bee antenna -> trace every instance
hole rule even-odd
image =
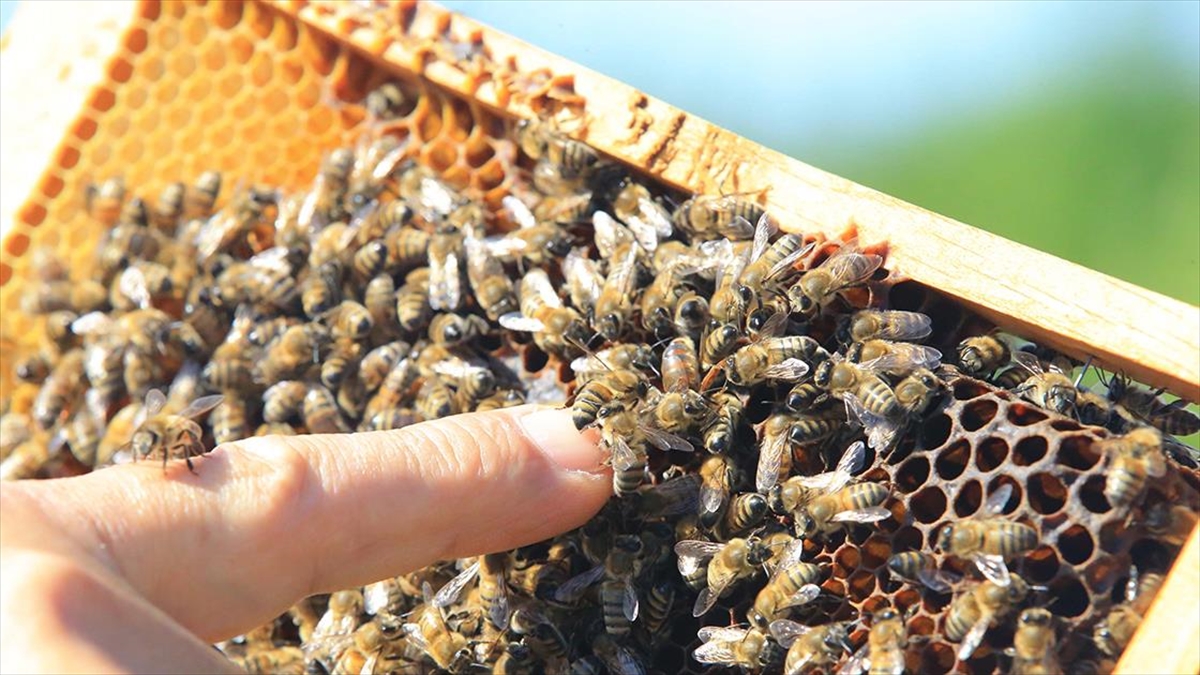
[[[1073,384],[1075,388],[1078,388],[1092,363],[1094,357],[1091,355],[1089,355],[1087,360],[1084,365],[1081,371],[1075,380]]]

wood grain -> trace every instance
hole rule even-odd
[[[1180,554],[1154,602],[1119,662],[1115,672],[1119,675],[1142,675],[1146,673],[1178,673],[1192,675],[1200,672],[1200,525],[1198,525]]]
[[[341,40],[347,40],[386,67],[415,74],[515,118],[535,115],[529,99],[520,95],[523,82],[505,77],[511,63],[523,74],[542,70],[572,80],[574,92],[587,100],[581,124],[563,124],[564,131],[682,191],[711,193],[751,193],[788,229],[838,238],[853,227],[864,244],[887,243],[890,270],[948,294],[1008,330],[1110,369],[1192,400],[1200,400],[1200,309],[955,221],[815,168],[747,140],[619,82],[433,5],[403,3],[390,14],[408,20],[408,34],[365,20],[348,31],[345,17],[326,4],[281,0],[273,4]],[[487,53],[468,68],[426,58],[432,47],[466,37],[479,38]],[[580,122],[574,111],[558,118]]]

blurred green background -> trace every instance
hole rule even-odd
[[[691,2],[480,2],[449,0],[443,4],[544,48],[629,83],[682,108],[803,161],[938,212],[1191,303],[1200,303],[1200,2],[883,3]],[[0,27],[6,23],[16,2],[0,0]]]
[[[1193,304],[1200,303],[1200,2],[934,3],[822,3],[746,2],[544,3],[451,1],[443,4],[546,49],[572,59],[805,162],[965,222]]]

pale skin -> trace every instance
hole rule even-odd
[[[527,407],[459,416],[393,431],[342,435],[256,438],[223,445],[196,461],[197,476],[182,463],[136,462],[69,479],[4,483],[0,492],[0,671],[25,673],[110,672],[238,672],[209,645],[259,626],[307,595],[358,586],[442,560],[507,549],[539,541],[583,524],[608,498],[612,484],[593,439],[575,431],[568,411]]]

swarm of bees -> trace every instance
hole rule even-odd
[[[203,472],[202,455],[216,444],[249,436],[393,429],[449,415],[534,402],[570,405],[577,428],[595,428],[613,473],[613,499],[580,529],[521,549],[447,562],[362,587],[307,599],[271,623],[218,647],[254,672],[648,673],[735,667],[749,673],[1091,672],[1108,667],[1123,649],[1196,520],[1199,479],[1193,451],[1175,438],[1200,432],[1197,414],[1115,374],[1101,374],[1104,395],[1083,386],[1078,361],[979,324],[960,310],[950,320],[933,292],[895,294],[880,249],[782,232],[750,195],[680,196],[656,189],[542,120],[515,123],[510,136],[522,155],[499,209],[413,160],[417,150],[387,129],[405,107],[403,90],[387,84],[364,101],[369,129],[355,146],[330,151],[309,189],[294,194],[264,186],[231,186],[215,172],[151,196],[130,194],[120,178],[87,189],[87,211],[108,229],[91,276],[77,276],[44,251],[23,310],[44,319],[44,348],[14,364],[15,387],[0,416],[0,475],[7,479],[70,475],[132,460],[184,458],[187,470]]]

